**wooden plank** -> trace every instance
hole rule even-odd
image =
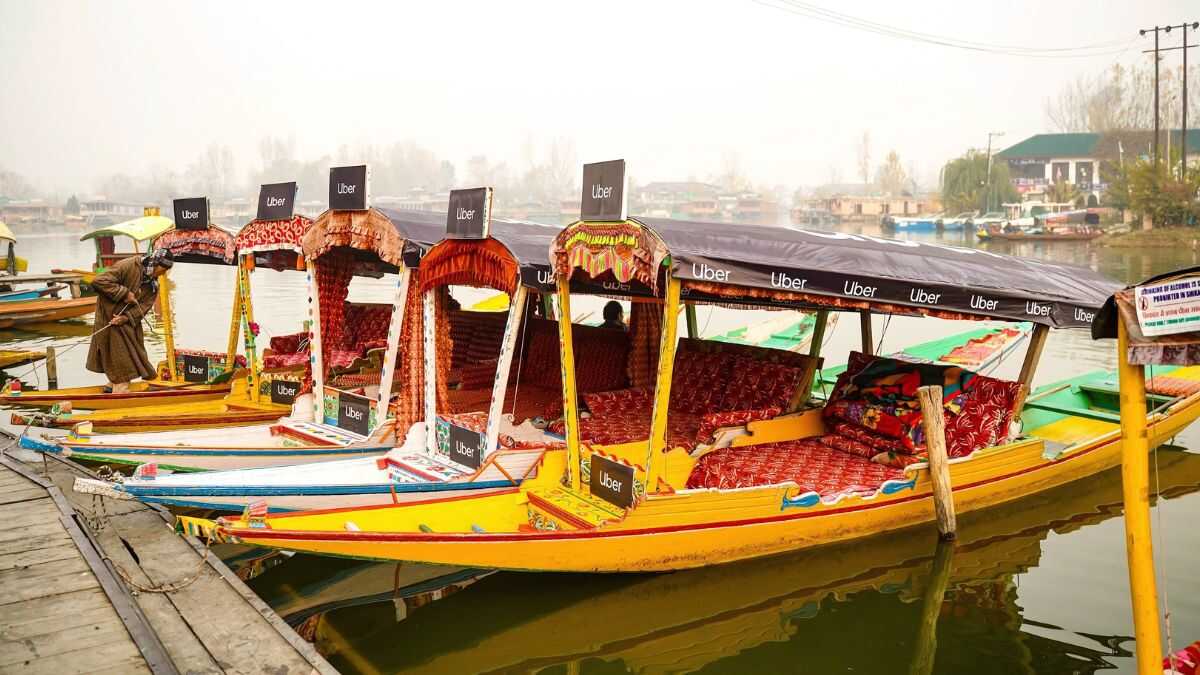
[[[55,534],[64,532],[60,523],[44,523],[43,524],[31,525],[16,529],[10,530],[0,530],[0,546],[7,542],[16,542],[25,539]]]
[[[0,571],[4,571],[27,567],[43,563],[69,559],[78,558],[80,552],[68,538],[65,543],[54,546],[44,547],[12,554],[0,555]]]
[[[6,490],[0,494],[0,505],[17,503],[46,497],[45,489],[32,485],[27,488],[20,488],[13,490]]]
[[[114,643],[122,643],[132,647],[128,633],[112,610],[110,620],[89,627],[72,627],[45,634],[31,636],[15,641],[0,641],[0,669],[36,660],[43,660],[51,656],[92,649]],[[79,654],[86,661],[90,660],[87,654]]]
[[[103,669],[117,668],[119,672],[149,672],[132,642],[126,639],[94,648],[61,653],[19,664],[22,675],[81,675]],[[137,670],[136,663],[142,663],[142,670]],[[125,665],[133,663],[133,668]]]
[[[943,539],[953,539],[956,535],[956,517],[954,500],[950,478],[945,437],[944,415],[942,387],[935,385],[918,387],[917,393],[922,415],[928,458],[929,473],[933,487],[933,495],[938,529]]]
[[[72,541],[66,533],[60,529],[60,531],[33,537],[23,537],[0,542],[0,555],[9,555],[46,547],[55,546]]]
[[[49,562],[17,570],[0,571],[0,607],[34,598],[55,595],[96,586],[97,582],[87,565],[80,556],[72,559]]]
[[[1034,327],[1022,366],[1017,381],[1029,388],[1032,389],[1032,383],[1049,331],[1049,327],[1037,323]]]
[[[102,590],[97,587],[68,593],[41,597],[6,606],[0,620],[0,640],[16,640],[77,626],[86,626],[106,620],[119,621]]]
[[[222,672],[217,662],[209,652],[173,603],[169,595],[157,593],[140,593],[133,598],[159,637],[167,654],[182,672],[193,673],[218,673]],[[107,554],[112,562],[139,584],[152,585],[152,581],[130,555],[119,537],[117,530],[122,529],[128,516],[120,516],[115,527],[109,527],[95,535],[97,541]],[[179,569],[189,565],[188,558],[179,557]]]
[[[52,499],[45,497],[41,499],[0,506],[0,527],[6,530],[15,529],[28,525],[46,522],[58,522],[59,512]]]
[[[195,582],[171,594],[169,598],[197,637],[206,647],[217,662],[234,664],[248,672],[291,669],[311,670],[312,666],[261,616],[212,569],[206,565]],[[113,526],[134,549],[141,562],[141,570],[157,584],[174,582],[191,575],[199,558],[183,539],[170,533],[164,526],[160,517],[147,513],[131,514],[113,522]],[[163,536],[146,536],[152,532]]]

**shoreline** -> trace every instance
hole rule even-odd
[[[1192,249],[1200,248],[1200,228],[1181,226],[1166,226],[1148,230],[1138,230],[1117,234],[1107,234],[1095,241],[1100,245],[1113,248],[1175,248],[1184,247]]]

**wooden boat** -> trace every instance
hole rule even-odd
[[[0,293],[0,303],[18,301],[39,299],[49,295],[54,295],[68,288],[64,285],[52,285],[43,288],[24,290],[18,290]]]
[[[559,396],[559,388],[545,386],[546,376],[557,378],[544,359],[557,355],[557,340],[551,322],[524,317],[550,273],[544,254],[559,228],[528,223],[492,220],[489,235],[475,239],[450,238],[427,249],[417,271],[405,266],[392,312],[389,354],[402,354],[400,390],[388,406],[389,386],[369,401],[394,416],[382,424],[395,425],[396,448],[356,445],[362,456],[330,462],[319,448],[273,447],[275,455],[291,455],[293,467],[248,463],[269,452],[264,448],[229,450],[245,467],[237,470],[126,479],[116,485],[81,479],[75,489],[121,498],[218,510],[238,510],[265,497],[276,510],[297,510],[335,506],[384,504],[420,500],[430,495],[496,492],[517,485],[531,473],[547,447],[562,445],[527,421]],[[205,448],[168,445],[161,449],[108,445],[108,438],[96,437],[87,443],[70,441],[61,445],[75,456],[115,458],[119,461],[158,461],[200,468],[214,468]],[[457,312],[455,326],[450,325],[449,285],[491,285],[515,298],[506,313]],[[327,425],[349,425],[328,410],[365,397],[327,385],[316,376],[314,386],[341,403],[323,405],[320,415]],[[448,362],[440,363],[433,345],[445,341],[457,332],[465,342],[450,351]],[[602,340],[601,332],[622,341],[627,337],[621,332],[581,329],[581,336]],[[449,452],[454,444],[446,437],[467,438],[469,456]],[[482,354],[480,361],[455,361],[454,352]],[[399,224],[428,216],[404,212],[395,215]],[[325,338],[314,334],[314,352]],[[405,331],[400,326],[411,319],[415,325]],[[405,347],[396,344],[405,333]],[[481,203],[467,210],[488,208]]]
[[[809,347],[814,336],[814,329],[818,322],[817,317],[814,313],[803,315],[798,322],[791,316],[774,317],[765,321],[729,331],[713,338],[718,341],[796,351],[804,351]],[[832,330],[839,315],[833,314],[826,319],[826,331]]]
[[[18,350],[4,349],[0,351],[0,370],[14,368],[44,360],[46,356],[45,352],[34,351],[30,350]]]
[[[1081,229],[1071,229],[1073,230],[1047,231],[1028,231],[1019,230],[1012,232],[997,231],[987,233],[986,239],[1002,241],[1075,242],[1092,240],[1104,235],[1103,230]]]
[[[91,419],[85,414],[76,414],[74,410],[110,411],[96,414],[99,428],[112,428],[112,421],[123,416],[123,410],[154,404],[169,405],[174,410],[186,410],[188,406],[219,400],[230,392],[232,381],[244,376],[244,371],[236,368],[236,343],[231,343],[222,368],[217,362],[220,355],[188,349],[176,349],[171,320],[162,321],[166,344],[166,357],[154,379],[131,382],[128,392],[114,393],[102,385],[53,389],[40,391],[13,391],[7,387],[0,391],[0,405],[17,407],[50,408],[63,403],[70,411],[51,419],[50,426],[68,426]],[[173,221],[156,214],[86,233],[83,238],[98,241],[96,271],[137,253],[142,244],[153,237],[163,248],[170,248],[180,261],[208,264],[233,264],[233,234],[212,226],[198,230],[173,230]],[[183,376],[183,361],[205,359],[204,377],[198,379]],[[114,238],[124,236],[132,240],[135,253],[126,254],[101,253],[112,250]],[[160,289],[158,311],[161,316],[172,316],[169,289]],[[128,429],[145,429],[145,420],[132,413],[126,421]],[[19,413],[12,415],[13,424],[29,424],[35,419]],[[87,313],[94,311],[95,296],[76,298],[87,307]],[[5,311],[11,303],[0,303],[0,326]],[[36,421],[43,422],[46,418],[39,414]]]
[[[387,593],[392,564],[375,564],[377,581],[364,587],[357,612],[332,612],[351,602],[331,603],[325,614],[280,614],[304,619],[321,652],[347,661],[367,654],[376,671],[413,673],[504,672],[541,672],[585,662],[634,673],[703,672],[717,663],[727,672],[748,672],[735,658],[771,643],[827,640],[844,634],[844,643],[793,649],[811,659],[799,664],[814,672],[868,671],[888,662],[897,672],[927,672],[909,668],[919,619],[967,615],[982,601],[991,614],[1000,609],[1011,621],[988,620],[988,626],[1008,626],[1016,650],[993,649],[988,655],[994,672],[1031,672],[1023,667],[1033,661],[1055,673],[1052,658],[1029,659],[1030,632],[1023,632],[1013,594],[1002,592],[1042,562],[1045,544],[1051,537],[1093,528],[1120,516],[1121,480],[1115,469],[1010,505],[963,518],[956,543],[949,552],[923,531],[904,530],[865,541],[667,575],[613,576],[581,583],[579,576],[496,574],[475,584],[469,591],[439,601],[436,618],[420,622],[421,633],[443,636],[427,644],[416,644],[411,611],[395,616]],[[1163,499],[1176,499],[1200,491],[1200,456],[1177,450],[1162,450],[1159,470]],[[913,637],[874,649],[859,661],[861,633],[834,628],[859,624],[906,626]],[[271,606],[290,608],[303,599],[291,600],[281,591],[292,578],[286,574],[265,580]],[[1108,646],[1083,643],[1063,648],[1065,665],[1076,667],[1097,650],[1111,656]],[[467,613],[479,620],[474,630],[463,633],[435,629]],[[400,564],[402,574],[431,568]],[[872,601],[877,595],[898,600],[884,604]],[[954,593],[927,595],[940,586]],[[526,599],[520,604],[507,601],[515,594]],[[339,569],[348,561],[326,560]],[[297,555],[296,563],[318,560]]]
[[[0,329],[14,328],[33,323],[56,321],[84,316],[94,312],[96,299],[92,297],[64,298],[41,298],[0,303]]]
[[[847,234],[745,226],[730,234],[728,225],[625,218],[623,209],[588,194],[621,194],[612,174],[594,165],[585,168],[584,219],[563,230],[552,248],[558,294],[566,452],[546,452],[536,476],[504,492],[395,505],[221,519],[212,531],[242,543],[331,555],[521,570],[609,572],[662,571],[717,564],[856,539],[935,520],[934,488],[928,461],[910,453],[926,442],[919,430],[946,427],[924,447],[947,457],[942,505],[965,514],[1013,501],[1107,470],[1119,462],[1122,441],[1115,411],[1083,389],[1046,390],[1025,398],[1049,328],[1088,328],[1116,284],[1090,270],[969,249]],[[806,401],[817,353],[804,366],[768,361],[783,354],[740,354],[730,361],[703,341],[675,341],[682,296],[689,302],[857,311],[863,318],[863,352],[852,356],[846,378],[825,403]],[[573,281],[589,282],[663,308],[654,393],[584,397],[593,416],[579,417],[570,306]],[[933,370],[871,355],[871,313],[1034,322],[1036,326],[1018,382],[1007,382],[944,367]],[[1149,444],[1163,444],[1200,416],[1199,392],[1171,398],[1147,415]],[[764,390],[767,397],[746,399],[746,409],[705,411],[690,420],[685,406],[714,389],[700,373],[729,366],[722,407]],[[929,378],[947,383],[949,398],[927,389],[934,402],[915,415],[911,388]],[[1181,368],[1172,377],[1191,382],[1200,374]],[[707,435],[705,429],[724,422],[729,430]],[[191,528],[214,528],[211,522],[191,521]],[[758,386],[738,385],[751,372]],[[950,400],[950,412],[935,403]]]

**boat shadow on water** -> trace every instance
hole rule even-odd
[[[559,668],[597,672],[777,671],[783,667],[811,672],[865,672],[1088,673],[1110,669],[1130,656],[1131,637],[1076,632],[1022,615],[1016,577],[1038,566],[1049,534],[1065,535],[1121,516],[1120,469],[1115,469],[1008,505],[964,515],[956,544],[939,544],[931,524],[843,545],[834,545],[761,559],[665,574],[610,575],[495,573],[420,565],[355,562],[296,555],[252,582],[256,590],[343,672],[558,672]],[[1158,456],[1161,494],[1168,500],[1200,491],[1200,455],[1164,447]]]

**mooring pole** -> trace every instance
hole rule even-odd
[[[58,388],[57,364],[56,359],[56,349],[52,346],[47,346],[45,352],[45,361],[48,384],[48,388],[53,389]]]
[[[1136,647],[1138,675],[1161,675],[1162,647],[1151,534],[1149,495],[1149,445],[1146,426],[1147,411],[1144,372],[1143,366],[1130,364],[1127,357],[1129,340],[1128,331],[1123,321],[1118,318],[1118,367],[1122,448],[1122,478],[1127,554]]]
[[[933,496],[939,532],[942,539],[948,540],[956,538],[956,517],[945,441],[944,414],[942,399],[942,388],[936,384],[917,388],[918,399],[922,413],[922,420],[928,457],[929,472],[933,489]]]

